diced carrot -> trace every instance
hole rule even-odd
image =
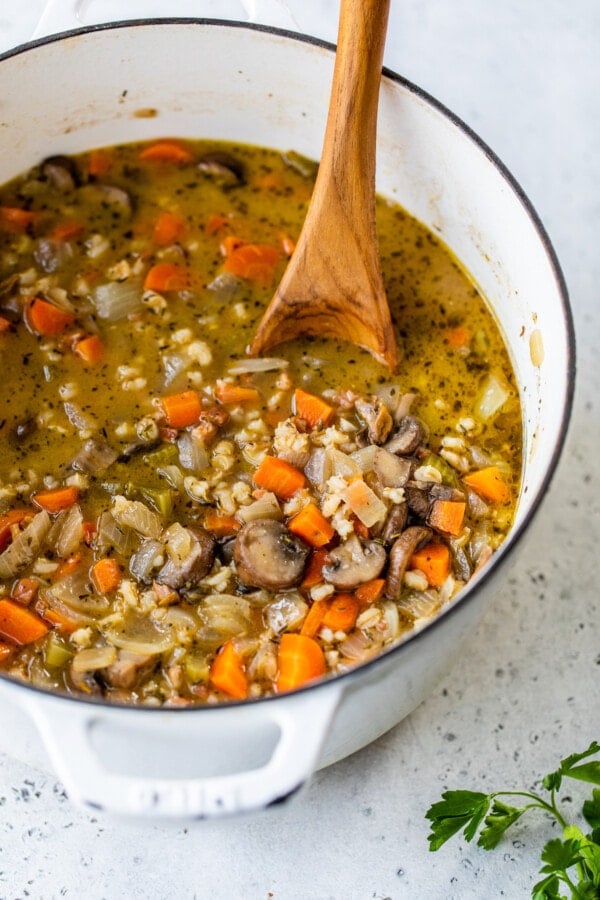
[[[353,513],[349,520],[352,522],[354,532],[357,536],[363,540],[369,540],[371,536],[370,529],[355,515]]]
[[[104,349],[101,338],[97,335],[91,335],[76,342],[74,348],[74,353],[82,359],[86,363],[90,365],[95,365],[99,363],[103,357]]]
[[[12,531],[13,527],[23,522],[24,520],[33,518],[34,513],[28,509],[17,508],[9,511],[0,516],[0,553],[8,546],[11,539]]]
[[[0,209],[0,228],[6,231],[17,233],[24,233],[40,219],[40,213],[36,211],[27,210],[17,207],[12,207],[2,206]]]
[[[161,262],[156,264],[149,269],[144,280],[144,289],[162,292],[179,291],[184,289],[189,286],[189,279],[188,274],[185,270],[173,263],[165,262]]]
[[[168,425],[172,428],[177,429],[183,428],[196,423],[199,419],[202,411],[202,407],[200,397],[197,391],[193,390],[188,390],[180,393],[166,396],[161,399],[161,404],[164,416]]]
[[[308,544],[313,547],[321,547],[330,542],[336,531],[314,503],[309,503],[304,507],[294,516],[288,524],[289,530]]]
[[[33,501],[39,506],[51,513],[57,513],[72,506],[78,500],[78,489],[73,486],[66,486],[60,488],[39,492],[32,497]]]
[[[162,140],[145,147],[139,154],[139,159],[146,161],[164,162],[184,164],[194,162],[194,154],[189,149],[179,142],[168,140]]]
[[[108,151],[102,148],[94,149],[89,155],[88,164],[88,171],[90,176],[99,176],[106,175],[109,171],[112,165],[113,159],[112,154]]]
[[[10,660],[13,655],[15,651],[15,646],[8,644],[4,642],[0,642],[0,664],[5,663]]]
[[[319,397],[298,388],[294,391],[294,406],[296,415],[305,421],[312,428],[322,428],[330,424],[335,412],[334,408]]]
[[[285,181],[282,174],[277,172],[272,171],[259,174],[252,180],[252,184],[262,190],[276,191],[285,189]]]
[[[359,603],[354,595],[347,593],[340,593],[333,596],[327,603],[327,609],[322,621],[323,626],[329,628],[334,632],[339,631],[349,632],[354,626],[360,610]]]
[[[231,221],[228,216],[220,214],[212,214],[209,218],[205,225],[205,230],[208,235],[215,235],[231,226]]]
[[[226,536],[234,534],[240,529],[241,525],[239,521],[234,517],[220,513],[210,508],[206,513],[204,519],[204,526],[206,530],[218,536]]]
[[[210,680],[215,687],[235,699],[245,699],[248,694],[248,680],[242,660],[230,639],[222,647],[213,661],[210,671]]]
[[[34,298],[26,312],[26,321],[32,331],[37,334],[43,336],[53,336],[61,333],[75,321],[75,317],[71,312],[64,310],[49,302],[40,298]]]
[[[257,402],[260,398],[260,393],[256,388],[237,385],[223,380],[217,379],[215,389],[215,395],[219,401],[225,405],[250,403]]]
[[[81,562],[81,557],[79,554],[75,554],[64,560],[60,564],[57,570],[53,574],[53,581],[57,581],[74,573],[80,568]]]
[[[81,623],[72,619],[63,611],[50,606],[46,601],[40,598],[36,602],[34,607],[37,614],[53,627],[56,630],[64,634],[70,634],[81,627]]]
[[[280,693],[296,689],[313,680],[325,674],[326,669],[324,654],[319,644],[312,638],[302,634],[294,633],[284,633],[281,638],[278,650],[278,672],[275,685],[276,690]]]
[[[12,324],[9,320],[2,316],[0,316],[0,334],[4,334],[11,330]]]
[[[53,240],[62,241],[68,241],[73,240],[81,236],[85,230],[85,223],[78,221],[66,221],[57,224],[52,231],[50,236]]]
[[[323,577],[322,570],[327,561],[328,550],[320,548],[313,551],[310,556],[300,587],[304,591],[308,590],[312,587],[323,582]]]
[[[270,245],[244,244],[231,252],[225,259],[224,268],[236,276],[255,282],[260,285],[265,286],[272,282],[277,264],[280,258],[280,253],[278,249]]]
[[[246,245],[247,242],[239,236],[229,234],[222,239],[219,246],[221,255],[228,258],[233,252],[241,247]]]
[[[181,217],[174,213],[169,211],[162,211],[159,215],[155,223],[152,235],[154,242],[162,246],[166,246],[175,242],[183,235],[186,229],[185,221]]]
[[[35,597],[39,588],[39,583],[37,580],[30,578],[21,578],[15,584],[11,592],[11,598],[17,602],[25,606],[29,606]]]
[[[356,588],[354,594],[356,598],[362,606],[366,606],[378,600],[382,596],[385,586],[385,579],[377,578],[364,583]]]
[[[44,636],[48,631],[48,627],[38,615],[20,604],[9,599],[0,599],[0,635],[19,645],[29,644]]]
[[[440,587],[444,582],[450,573],[451,569],[451,556],[450,551],[447,545],[440,542],[431,541],[424,547],[418,550],[413,554],[409,563],[409,568],[412,570],[417,569],[425,575],[430,586],[436,587]]]
[[[323,623],[323,619],[328,608],[328,604],[326,600],[313,601],[308,611],[300,630],[300,634],[313,638],[317,635]]]
[[[485,499],[495,503],[506,503],[510,501],[511,497],[511,491],[509,486],[504,479],[498,467],[494,465],[492,465],[470,473],[463,478],[464,483],[471,487],[474,491]]]
[[[452,347],[457,348],[466,347],[470,343],[472,335],[470,329],[464,326],[459,326],[445,330],[445,335],[448,342]]]
[[[462,501],[456,501],[440,499],[436,499],[432,503],[428,518],[429,524],[436,530],[455,536],[459,535],[462,531],[466,507],[466,503]]]
[[[288,500],[299,490],[305,486],[306,480],[304,474],[286,461],[277,457],[265,456],[254,473],[253,480],[256,485],[275,494],[280,499]]]
[[[104,594],[113,592],[118,588],[121,583],[123,575],[122,570],[118,562],[113,557],[104,557],[96,562],[92,567],[91,571],[91,575],[95,588],[99,593]]]

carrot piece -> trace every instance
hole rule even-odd
[[[36,493],[32,498],[37,505],[51,513],[57,513],[72,506],[78,500],[78,489],[72,485]]]
[[[498,467],[494,465],[492,465],[470,473],[463,478],[464,483],[475,490],[479,495],[493,503],[506,503],[510,501],[511,495],[511,491],[509,486],[504,479]]]
[[[102,341],[98,335],[91,335],[78,341],[74,347],[74,353],[82,359],[86,363],[90,365],[95,365],[99,363],[103,356],[104,349]]]
[[[186,227],[185,221],[181,217],[174,213],[169,211],[162,211],[159,215],[155,223],[152,236],[154,242],[162,246],[166,246],[175,242],[184,234]]]
[[[10,660],[15,651],[14,645],[11,645],[4,642],[0,642],[0,664],[4,663]]]
[[[101,176],[107,174],[112,165],[112,155],[106,150],[102,148],[93,150],[89,155],[88,164],[88,173],[92,176]]]
[[[463,525],[466,506],[466,502],[438,499],[433,502],[428,517],[429,523],[434,529],[455,536],[460,535]]]
[[[210,680],[217,689],[236,699],[245,699],[248,694],[248,680],[242,660],[230,639],[222,647],[215,658],[210,669]]]
[[[269,245],[249,244],[243,244],[231,252],[226,258],[223,268],[237,276],[254,282],[265,287],[272,281],[280,255],[279,250]]]
[[[451,346],[455,348],[467,347],[471,340],[472,335],[470,329],[464,326],[458,326],[453,328],[448,329],[445,333],[446,338]]]
[[[36,610],[40,616],[56,630],[63,634],[71,634],[81,627],[81,622],[77,622],[71,619],[62,612],[45,604],[36,604]]]
[[[139,154],[139,159],[146,161],[176,163],[184,164],[194,162],[194,156],[192,152],[182,144],[178,142],[170,140],[162,140],[145,147]]]
[[[165,262],[161,262],[156,264],[149,269],[146,275],[143,286],[145,290],[164,291],[179,291],[185,289],[189,284],[189,280],[187,272],[180,267],[173,263]]]
[[[309,503],[298,513],[294,516],[288,524],[289,530],[299,537],[312,547],[321,547],[330,542],[336,531],[314,503]]]
[[[39,220],[40,216],[39,212],[27,210],[17,207],[2,206],[0,209],[0,226],[3,230],[18,233],[24,233],[34,224]]]
[[[13,526],[18,525],[27,518],[33,518],[34,513],[30,510],[21,508],[11,510],[0,516],[0,553],[7,547],[11,540]]]
[[[38,335],[47,336],[52,336],[61,333],[75,321],[75,316],[71,313],[58,307],[51,303],[40,298],[34,298],[26,312],[26,321],[32,331]]]
[[[104,594],[113,592],[118,588],[122,580],[122,571],[120,566],[114,558],[110,557],[104,557],[96,562],[92,567],[91,572],[91,576],[95,587],[98,592]]]
[[[72,574],[78,570],[81,564],[81,557],[79,554],[75,554],[62,562],[52,576],[53,581],[57,581],[67,576]]]
[[[329,628],[334,632],[339,631],[349,632],[354,626],[360,610],[358,601],[354,595],[347,593],[340,593],[333,596],[327,603],[327,609],[322,621],[323,626]]]
[[[241,523],[234,517],[220,513],[210,508],[206,513],[204,519],[204,526],[206,530],[217,536],[225,536],[232,535],[240,529]]]
[[[327,426],[331,421],[335,412],[334,408],[319,397],[298,388],[294,392],[294,406],[296,415],[308,423],[313,428],[321,428]]]
[[[327,561],[328,550],[320,548],[313,551],[310,556],[300,587],[304,591],[308,590],[312,587],[323,582],[322,570]]]
[[[62,241],[69,241],[77,238],[81,236],[85,229],[85,223],[78,221],[66,221],[57,224],[52,231],[50,236],[53,240]]]
[[[39,583],[37,580],[30,578],[22,578],[17,581],[11,592],[11,598],[22,605],[29,606],[35,597],[39,588]]]
[[[9,320],[2,316],[0,316],[0,334],[4,334],[11,330],[12,324]]]
[[[218,379],[215,388],[215,395],[219,401],[225,405],[257,402],[260,398],[260,393],[256,388],[237,385]]]
[[[316,636],[323,623],[323,619],[328,608],[328,604],[327,600],[314,601],[310,607],[300,630],[300,634],[312,638]]]
[[[432,541],[422,548],[418,550],[413,554],[409,563],[410,570],[419,569],[426,577],[430,586],[436,587],[440,587],[444,582],[450,573],[451,567],[451,556],[450,551],[447,545],[440,542]]]
[[[278,672],[275,685],[277,691],[281,693],[295,689],[325,674],[326,669],[324,654],[319,644],[312,638],[302,634],[294,633],[284,633],[281,638],[278,651]]]
[[[376,601],[382,596],[385,585],[385,579],[377,578],[359,585],[355,590],[354,595],[361,606],[366,606]]]
[[[12,600],[4,598],[0,600],[0,635],[19,645],[30,644],[43,636],[49,631],[48,627],[39,616],[27,608]]]
[[[161,399],[162,410],[168,426],[177,429],[186,427],[195,423],[199,420],[202,410],[201,402],[198,392],[194,390],[188,390],[180,393],[166,396]]]
[[[265,456],[254,473],[253,480],[256,485],[275,494],[279,499],[289,500],[297,491],[305,486],[306,480],[304,474],[286,461],[277,457]]]

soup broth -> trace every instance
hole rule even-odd
[[[47,159],[0,190],[0,351],[3,367],[0,407],[0,664],[6,674],[48,689],[134,704],[175,706],[252,698],[293,689],[314,679],[342,672],[381,653],[439,612],[490,558],[510,529],[519,488],[522,426],[519,398],[508,354],[491,311],[459,263],[436,237],[396,205],[378,197],[377,220],[383,274],[401,353],[400,370],[394,375],[359,348],[332,340],[310,339],[279,346],[271,358],[248,359],[247,347],[294,248],[313,188],[316,164],[295,154],[218,142],[163,140]]]

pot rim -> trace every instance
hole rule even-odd
[[[375,657],[348,671],[311,683],[292,692],[238,701],[224,701],[208,706],[201,705],[178,708],[139,706],[54,692],[12,678],[0,671],[0,683],[15,689],[25,689],[41,699],[74,702],[92,708],[115,710],[119,714],[130,712],[152,714],[188,715],[274,702],[311,691],[325,690],[333,684],[347,685],[399,654],[408,646],[416,644],[476,597],[483,584],[499,572],[519,544],[534,519],[555,474],[565,445],[573,407],[576,369],[576,344],[574,322],[565,278],[550,238],[536,210],[523,189],[507,167],[479,135],[456,114],[429,93],[403,76],[384,65],[381,76],[399,85],[441,114],[480,150],[512,190],[526,213],[545,251],[560,296],[566,341],[567,373],[566,391],[562,402],[561,419],[552,454],[537,492],[530,502],[530,507],[518,526],[512,530],[492,558],[489,564],[459,595],[456,601],[449,604],[425,625]],[[283,28],[235,20],[200,17],[159,17],[147,19],[138,18],[88,25],[31,40],[0,54],[0,62],[41,46],[76,36],[108,31],[149,26],[180,26],[225,27],[272,34],[313,46],[335,53],[336,45],[324,39]]]

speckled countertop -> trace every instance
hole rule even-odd
[[[75,810],[51,773],[32,767],[29,760],[0,755],[0,898],[116,898],[292,900],[456,900],[528,897],[537,876],[540,849],[549,834],[541,818],[519,825],[494,854],[457,841],[430,855],[424,812],[445,787],[493,788],[530,786],[561,757],[600,737],[600,641],[597,563],[600,540],[599,417],[600,271],[600,5],[597,0],[503,0],[393,0],[386,63],[437,97],[475,129],[503,160],[533,202],[552,239],[569,285],[578,337],[578,379],[573,420],[566,449],[549,496],[508,579],[452,671],[416,712],[373,745],[315,776],[307,790],[290,805],[253,817],[184,828],[122,824]],[[29,39],[44,0],[3,0],[0,9],[0,51]],[[338,4],[306,0],[290,3],[301,29],[334,40]],[[219,4],[197,0],[198,14],[214,12]]]

